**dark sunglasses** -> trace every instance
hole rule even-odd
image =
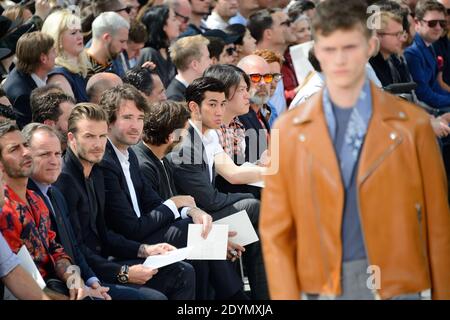
[[[445,29],[447,25],[447,21],[445,20],[426,20],[422,19],[423,22],[426,22],[429,28],[435,28],[437,26],[438,22],[439,24],[441,27],[441,28]]]
[[[182,19],[184,23],[187,23],[190,19],[189,17],[179,14],[181,13],[175,12],[174,11],[175,15],[176,16]]]
[[[230,48],[226,48],[226,50],[225,50],[228,55],[231,56],[235,53],[233,52],[236,52],[237,49],[234,47],[228,47]]]
[[[119,12],[124,11],[125,11],[129,14],[130,14],[133,8],[132,7],[128,7],[129,6],[119,9],[113,11],[117,13]]]
[[[282,75],[281,73],[276,73],[272,74],[273,76],[273,81],[277,82],[281,80],[283,76]]]
[[[265,83],[272,83],[272,82],[274,79],[274,75],[269,73],[267,74],[262,75],[257,73],[253,74],[249,74],[250,81],[256,84],[258,83],[263,79]]]

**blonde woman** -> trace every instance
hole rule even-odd
[[[81,31],[81,19],[68,10],[59,10],[49,15],[45,21],[41,31],[48,34],[54,39],[57,56],[55,63],[56,67],[49,73],[48,83],[54,83],[61,87],[65,92],[73,96],[77,103],[89,101],[86,91],[86,86],[87,82],[86,77],[89,63],[84,48],[83,39]]]

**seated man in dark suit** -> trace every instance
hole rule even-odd
[[[446,91],[439,85],[438,78],[438,65],[436,53],[432,45],[435,42],[439,40],[446,26],[446,22],[445,18],[446,14],[445,7],[441,4],[434,0],[425,0],[419,2],[416,7],[415,17],[416,33],[413,44],[405,50],[404,54],[406,59],[412,76],[417,85],[416,93],[419,100],[424,102],[434,108],[441,109],[450,108],[450,92]]]
[[[211,214],[214,220],[228,216],[245,209],[256,231],[258,230],[259,212],[260,202],[254,198],[252,194],[246,193],[231,193],[227,194],[219,192],[215,186],[215,180],[216,172],[232,183],[241,184],[256,182],[262,179],[265,169],[261,167],[242,167],[236,166],[231,158],[225,153],[220,145],[216,130],[222,123],[226,102],[224,85],[219,79],[204,77],[195,80],[188,86],[186,93],[187,104],[191,112],[191,119],[189,123],[188,134],[167,158],[173,164],[175,184],[178,192],[192,195],[200,208]],[[260,244],[257,242],[247,246],[243,257],[247,270],[253,299],[267,299],[268,295]]]
[[[86,279],[85,284],[95,290],[100,287],[100,281],[89,266],[84,256],[79,247],[69,219],[68,207],[64,197],[57,187],[52,185],[57,179],[61,172],[61,158],[62,154],[61,143],[57,132],[49,126],[38,123],[29,123],[22,131],[23,135],[31,150],[33,158],[34,166],[33,171],[28,183],[28,188],[38,194],[44,201],[49,210],[52,229],[56,232],[56,241],[62,244],[66,252],[80,268],[82,278]],[[133,288],[114,284],[106,284],[102,282],[104,286],[109,287],[108,294],[114,299],[140,300],[146,298],[139,291]]]
[[[181,38],[172,44],[169,50],[171,59],[177,70],[177,74],[168,87],[166,92],[168,100],[181,101],[185,101],[185,92],[188,85],[195,79],[201,77],[203,73],[211,64],[210,54],[208,48],[209,40],[199,34],[195,36],[192,36]]]
[[[130,239],[147,243],[167,242],[177,247],[186,247],[187,241],[188,225],[192,223],[203,224],[204,238],[208,235],[211,226],[212,218],[203,211],[195,207],[195,202],[191,196],[172,196],[163,201],[142,176],[135,153],[130,147],[138,143],[141,137],[144,124],[144,117],[148,110],[148,105],[140,93],[133,86],[125,85],[111,89],[104,93],[100,106],[108,112],[110,122],[108,138],[105,155],[100,165],[105,178],[106,197],[110,200],[105,204],[106,220],[111,229]],[[197,285],[197,299],[209,299],[207,289],[209,282],[213,287],[218,299],[235,299],[244,297],[241,291],[242,282],[230,264],[225,261],[193,261],[192,263],[196,271]]]
[[[64,164],[62,172],[56,184],[64,195],[69,208],[71,222],[86,260],[95,273],[103,280],[112,283],[125,284],[136,288],[151,299],[185,299],[193,299],[195,291],[195,276],[193,268],[189,264],[182,262],[176,263],[157,270],[142,266],[143,259],[150,255],[161,254],[175,248],[167,244],[149,245],[127,239],[107,228],[105,220],[105,193],[104,178],[101,170],[97,165],[103,157],[106,145],[108,128],[107,123],[107,116],[104,110],[97,105],[91,104],[78,104],[73,110],[69,118],[68,137],[68,148],[64,158]]]
[[[54,47],[53,49],[54,41],[50,36],[40,32],[33,32],[24,35],[18,40],[16,52],[17,62],[16,66],[8,76],[4,84],[4,89],[8,98],[12,104],[17,116],[17,123],[20,129],[30,122],[32,117],[30,105],[30,97],[31,91],[37,87],[45,86],[48,73],[51,71],[54,66],[56,54]]]

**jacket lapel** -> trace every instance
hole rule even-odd
[[[322,101],[323,92],[314,96],[303,106],[297,116],[293,118],[294,124],[300,126],[300,132],[296,138],[312,156],[312,160],[320,166],[327,179],[332,187],[337,189],[342,185],[341,180],[341,176],[337,158],[333,144],[331,139],[323,110]],[[320,140],[320,144],[316,142]]]
[[[403,139],[401,132],[397,130],[393,126],[389,124],[390,120],[406,120],[406,113],[401,111],[400,112],[390,107],[390,101],[387,101],[387,96],[382,93],[372,85],[373,111],[361,153],[358,175],[358,185],[363,184],[367,179],[383,162],[393,152],[394,152],[401,143]]]

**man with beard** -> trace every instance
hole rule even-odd
[[[249,91],[250,99],[250,109],[248,113],[238,117],[246,129],[246,147],[245,161],[253,163],[260,159],[262,155],[267,149],[270,131],[270,127],[268,123],[270,116],[270,110],[266,104],[270,98],[270,89],[274,76],[270,71],[270,67],[263,57],[255,55],[249,55],[241,60],[238,65],[249,77],[251,82]],[[257,136],[257,149],[249,147],[250,145],[249,136]],[[247,131],[252,130],[251,135]],[[267,114],[267,117],[262,114]]]
[[[92,46],[86,50],[91,65],[88,71],[88,78],[97,73],[104,72],[111,72],[123,77],[123,74],[119,74],[124,70],[118,70],[114,66],[113,61],[122,51],[127,49],[128,36],[130,25],[124,18],[117,13],[113,12],[104,12],[97,17],[92,24]]]
[[[32,121],[48,125],[56,130],[60,135],[62,152],[65,151],[67,144],[67,135],[68,119],[71,111],[75,105],[75,100],[70,96],[61,92],[55,92],[53,93],[49,93],[41,97],[38,104],[32,106]]]
[[[69,208],[71,222],[83,253],[89,265],[102,281],[121,284],[138,289],[148,299],[193,299],[195,294],[195,276],[193,268],[188,263],[180,262],[158,269],[150,268],[143,266],[144,259],[151,255],[163,254],[175,248],[171,245],[164,243],[149,245],[144,242],[137,242],[116,233],[106,226],[105,216],[109,214],[105,208],[105,188],[104,177],[98,163],[102,160],[106,146],[108,129],[107,116],[105,112],[100,106],[93,104],[78,104],[73,110],[69,118],[68,133],[68,146],[64,159],[64,165],[61,174],[55,184],[63,193]]]
[[[30,149],[23,136],[16,125],[6,121],[0,128],[0,168],[4,173],[5,188],[4,186],[5,200],[0,217],[0,230],[11,248],[16,254],[24,244],[25,245],[45,281],[48,288],[68,296],[72,299],[83,299],[88,294],[101,298],[110,298],[106,293],[109,289],[99,286],[93,290],[86,290],[82,278],[77,278],[75,287],[66,287],[73,279],[71,270],[72,260],[61,245],[56,240],[56,233],[52,230],[49,211],[44,202],[37,194],[26,187],[33,170],[33,162]]]
[[[15,297],[19,299],[30,300],[46,300],[50,298],[46,295],[45,295],[38,285],[28,272],[20,265],[20,262],[16,255],[12,252],[9,246],[0,231],[0,300],[3,300],[4,286],[6,286]],[[0,170],[0,187],[3,191],[3,174]],[[0,197],[0,207],[3,207],[4,203],[4,197],[3,193]]]

